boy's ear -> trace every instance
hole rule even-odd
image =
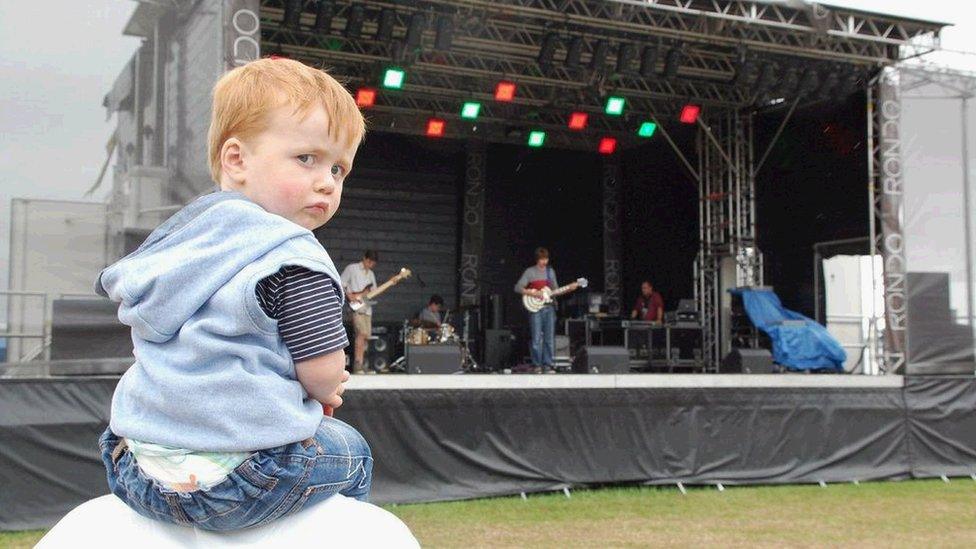
[[[245,181],[245,153],[243,144],[237,137],[233,137],[226,140],[221,148],[220,157],[222,171],[235,185],[243,185]]]

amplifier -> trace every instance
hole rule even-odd
[[[590,373],[613,374],[624,374],[630,371],[628,350],[622,346],[584,346],[574,357],[572,368],[573,372],[581,374]]]
[[[513,360],[514,338],[511,330],[503,329],[486,329],[485,334],[484,346],[485,344],[484,365],[490,370],[499,370],[511,367]]]
[[[456,344],[445,343],[447,344],[415,345],[406,345],[406,352],[407,374],[454,374],[462,369],[462,354],[461,347]]]

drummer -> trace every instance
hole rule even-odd
[[[442,324],[442,319],[441,312],[444,307],[444,300],[440,295],[434,294],[430,296],[428,303],[418,314],[418,319],[422,327],[428,329],[440,329]]]

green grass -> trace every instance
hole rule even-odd
[[[855,546],[862,547],[976,547],[976,483],[968,479],[956,479],[948,485],[940,481],[881,482],[856,485],[756,487],[731,487],[720,493],[714,489],[689,489],[686,496],[674,488],[621,488],[573,491],[570,499],[561,494],[534,495],[524,501],[517,497],[387,507],[409,525],[424,547],[636,547],[659,546],[787,547]],[[44,532],[0,533],[0,547],[30,547]]]

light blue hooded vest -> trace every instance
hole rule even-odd
[[[132,328],[135,362],[119,381],[112,400],[111,430],[118,435],[146,442],[199,451],[254,451],[304,440],[313,436],[323,416],[321,404],[310,399],[297,379],[294,362],[278,332],[277,321],[264,314],[255,294],[256,283],[285,265],[298,265],[329,275],[340,289],[339,275],[329,255],[309,230],[266,210],[237,192],[213,192],[190,203],[157,228],[137,250],[102,271],[95,283],[95,291],[120,303],[118,318]]]

